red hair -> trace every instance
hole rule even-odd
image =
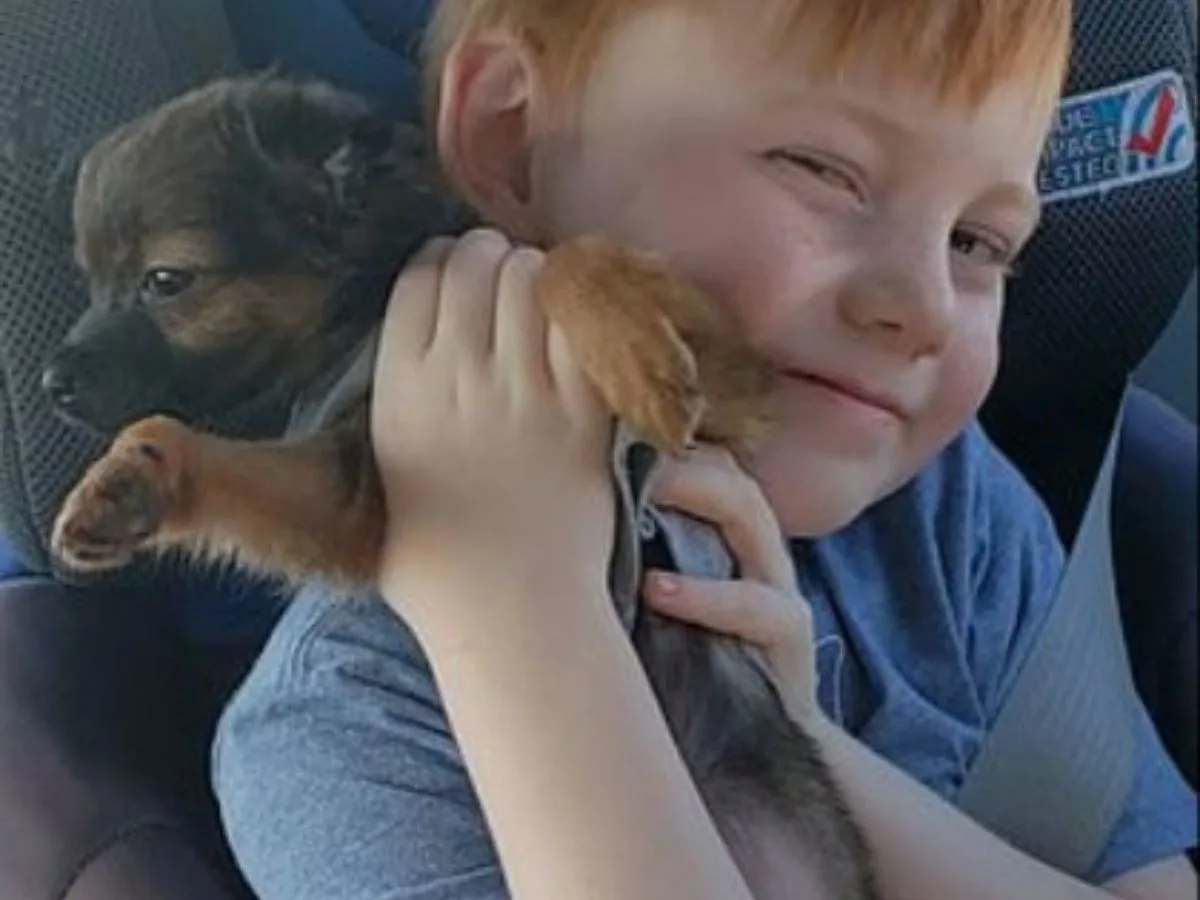
[[[537,55],[552,90],[570,91],[582,84],[608,33],[629,17],[656,6],[707,7],[717,13],[745,16],[747,6],[755,3],[768,34],[779,37],[764,53],[787,53],[799,34],[821,34],[820,42],[808,41],[805,62],[815,73],[830,73],[855,62],[868,60],[885,75],[913,78],[932,87],[944,99],[976,104],[997,84],[1015,78],[1025,79],[1035,93],[1035,113],[1049,115],[1057,102],[1069,56],[1071,17],[1070,0],[438,0],[426,43],[427,106],[436,108],[442,67],[455,45],[484,31],[499,29],[519,35]]]

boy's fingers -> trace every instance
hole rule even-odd
[[[547,321],[534,297],[534,284],[542,266],[543,253],[529,248],[519,248],[509,255],[499,275],[495,313],[494,362],[504,370],[504,374],[519,381],[531,380],[535,386],[546,386],[551,379],[547,345]]]
[[[720,451],[701,449],[682,460],[667,460],[653,489],[656,502],[711,522],[719,529],[735,557],[744,576],[786,591],[795,590],[794,569],[775,519],[757,484]]]
[[[783,596],[773,588],[760,582],[744,580],[728,581],[696,578],[654,570],[647,575],[644,590],[645,599],[654,608],[665,615],[717,632],[742,639],[766,649],[795,640],[802,640],[804,635],[788,633],[800,626],[781,607]]]
[[[466,351],[472,358],[481,361],[489,354],[493,337],[493,322],[495,311],[495,298],[501,266],[512,250],[511,244],[499,232],[488,229],[477,229],[469,232],[459,239],[450,253],[444,267],[434,339],[434,345],[456,355]]]
[[[573,413],[583,418],[599,414],[602,403],[598,393],[578,363],[563,330],[550,321],[547,336],[547,350],[549,365],[556,390]]]
[[[438,237],[427,242],[407,263],[393,284],[380,336],[379,363],[385,364],[394,360],[416,360],[423,356],[432,341],[436,321],[442,268],[454,244],[454,238]]]

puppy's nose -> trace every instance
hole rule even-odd
[[[78,380],[75,372],[67,359],[60,356],[51,361],[44,369],[42,373],[41,384],[42,389],[52,403],[64,410],[69,409],[76,405],[79,396],[78,389]]]

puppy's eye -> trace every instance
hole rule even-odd
[[[168,268],[153,268],[145,273],[140,288],[142,299],[147,302],[159,301],[173,298],[181,294],[193,285],[195,278],[194,273],[184,269]]]

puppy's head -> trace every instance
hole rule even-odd
[[[244,420],[248,411],[275,421],[294,396],[358,341],[383,314],[390,278],[412,252],[432,234],[461,230],[468,217],[441,187],[418,132],[377,116],[362,101],[323,85],[266,77],[219,81],[178,98],[109,134],[84,155],[72,204],[76,258],[87,279],[91,303],[44,371],[44,386],[59,410],[100,430],[112,431],[143,415],[160,412],[211,425]]]

